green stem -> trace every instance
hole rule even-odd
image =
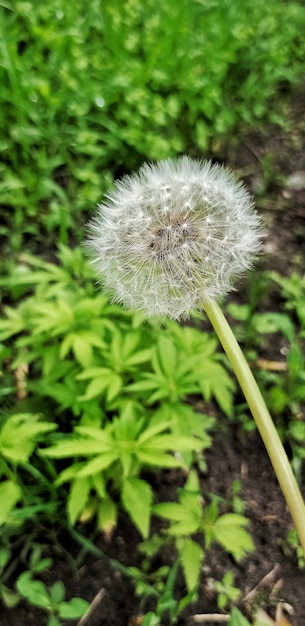
[[[267,451],[275,473],[294,522],[304,554],[305,556],[305,505],[287,457],[269,412],[262,397],[261,393],[240,347],[226,319],[217,303],[204,303],[204,309],[215,331],[232,366],[253,416]]]

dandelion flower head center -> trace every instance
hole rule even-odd
[[[252,199],[244,187],[235,181],[231,172],[218,165],[182,157],[176,161],[168,160],[151,165],[145,164],[136,175],[128,176],[117,182],[106,203],[100,206],[98,216],[91,222],[88,246],[93,255],[93,260],[107,290],[111,290],[117,300],[129,307],[144,310],[147,315],[164,314],[174,318],[187,317],[191,309],[206,301],[225,294],[232,287],[232,279],[247,270],[260,246],[259,238],[260,220],[253,207]]]

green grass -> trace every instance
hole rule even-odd
[[[305,15],[301,2],[236,0],[182,1],[164,0],[156,12],[155,1],[93,0],[85,5],[79,0],[68,4],[62,0],[39,2],[35,0],[6,0],[0,4],[1,49],[0,144],[2,155],[0,169],[0,189],[3,219],[0,232],[7,240],[6,250],[18,251],[24,245],[37,249],[41,241],[51,246],[58,240],[66,243],[71,235],[80,239],[86,213],[97,203],[114,177],[139,166],[142,161],[163,158],[185,152],[197,155],[212,153],[217,142],[237,128],[276,118],[278,111],[269,101],[280,87],[295,83],[302,74],[305,55],[304,31]]]

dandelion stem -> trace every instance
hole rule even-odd
[[[215,331],[232,366],[248,404],[267,451],[276,476],[284,496],[297,531],[302,548],[305,556],[305,505],[287,457],[273,422],[254,377],[239,345],[224,315],[216,302],[204,303],[205,311]]]

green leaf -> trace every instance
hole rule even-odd
[[[92,475],[91,479],[93,488],[94,488],[97,493],[99,497],[103,499],[107,497],[106,487],[105,484],[105,480],[102,474],[101,473],[97,473],[97,474]]]
[[[236,607],[233,607],[230,614],[230,618],[228,622],[228,626],[251,626],[250,622],[248,621]]]
[[[170,534],[175,536],[190,535],[199,531],[201,524],[201,511],[200,507],[196,511],[192,507],[188,508],[179,503],[161,503],[154,506],[153,509],[154,513],[173,522],[173,523],[167,531]]]
[[[10,480],[6,480],[0,484],[0,524],[7,523],[9,514],[14,508],[16,504],[22,497],[22,491],[19,485]]]
[[[128,367],[133,367],[131,366],[137,365],[150,360],[151,356],[151,350],[149,349],[144,349],[138,351],[128,358],[126,365],[128,365]]]
[[[161,618],[154,613],[153,612],[149,612],[147,613],[146,613],[143,621],[142,622],[142,626],[159,626]]]
[[[39,421],[39,415],[27,414],[15,414],[9,417],[3,426],[0,435],[0,450],[3,456],[16,463],[26,463],[33,451],[36,445],[36,441],[39,436],[57,429],[57,425],[51,423]]]
[[[3,570],[11,557],[11,551],[7,548],[4,547],[0,549],[0,570]]]
[[[86,456],[99,454],[105,450],[109,453],[109,446],[108,442],[104,444],[100,441],[85,439],[80,439],[72,438],[69,440],[64,440],[59,442],[53,446],[40,451],[43,456],[47,456],[53,458],[62,458],[78,456]]]
[[[59,616],[63,619],[77,619],[83,616],[86,611],[87,611],[89,607],[89,603],[85,600],[81,598],[74,597],[68,602],[61,602],[58,608]]]
[[[31,576],[31,572],[27,571],[21,574],[18,578],[16,583],[16,587],[19,593],[32,604],[35,606],[43,608],[47,610],[51,609],[52,605],[50,597],[44,585],[41,581],[36,580],[32,580]]]
[[[123,481],[121,496],[123,505],[138,529],[145,539],[148,535],[151,512],[152,496],[152,491],[150,485],[142,479],[135,478]]]
[[[107,497],[99,504],[98,509],[98,521],[97,528],[102,531],[108,540],[110,539],[113,531],[117,523],[117,506],[110,497]]]
[[[191,539],[186,539],[180,551],[180,557],[187,586],[188,592],[192,591],[198,586],[199,582],[201,563],[203,556],[203,551],[199,545]]]
[[[244,557],[247,551],[251,551],[254,549],[254,545],[251,536],[244,528],[244,526],[248,525],[248,520],[243,516],[233,513],[229,513],[217,518],[213,526],[212,531],[214,539],[219,543],[238,560]]]
[[[74,337],[72,346],[75,357],[82,367],[87,367],[92,364],[93,356],[92,347],[88,340],[88,335],[83,336],[83,333],[79,333]]]
[[[114,370],[105,368],[100,368],[99,367],[100,371],[99,375],[91,380],[86,390],[85,394],[79,397],[79,401],[87,401],[99,396],[107,390],[107,397],[108,401],[112,400],[119,392],[122,386],[122,379]],[[79,375],[78,378],[85,378],[85,376]]]
[[[52,602],[56,605],[63,601],[63,600],[65,596],[65,587],[62,581],[56,581],[52,586],[50,590],[50,595]]]
[[[156,351],[157,360],[153,358],[153,363],[155,367],[156,372],[164,374],[169,378],[175,375],[178,359],[179,354],[173,342],[166,337],[162,337],[159,341]]]
[[[142,446],[143,443],[151,439],[157,434],[169,428],[169,423],[166,422],[164,418],[158,422],[154,424],[148,426],[139,436],[137,440],[139,445]]]
[[[70,524],[73,526],[77,520],[79,516],[85,507],[89,497],[90,491],[90,483],[89,479],[85,478],[77,478],[72,484],[69,495],[67,504],[68,516]]]
[[[116,460],[118,456],[116,451],[109,452],[98,456],[92,460],[87,462],[78,472],[77,477],[80,478],[84,478],[95,474],[101,472],[112,464]]]
[[[154,449],[157,451],[171,450],[175,451],[186,450],[197,450],[201,448],[201,443],[198,439],[191,437],[184,437],[177,435],[173,435],[161,434],[161,435],[150,438],[143,446],[141,439],[139,437],[139,444],[141,445],[141,449],[145,452],[146,447],[150,449]]]
[[[235,389],[235,384],[232,378],[228,374],[222,365],[216,362],[211,360],[203,362],[198,359],[196,369],[196,375],[202,394],[206,401],[210,400],[213,395],[215,397],[221,409],[228,415],[232,415],[232,409],[233,393]]]
[[[84,463],[82,462],[73,462],[72,464],[60,473],[55,481],[55,485],[58,486],[62,484],[71,480],[75,479],[77,475],[79,470],[83,467]]]
[[[19,602],[20,601],[20,597],[18,593],[13,592],[2,584],[0,590],[0,597],[4,605],[8,608],[12,608],[16,606]]]
[[[167,468],[176,468],[182,466],[182,461],[169,454],[156,453],[154,448],[151,449],[141,450],[137,450],[136,453],[137,458],[143,463],[153,466]]]
[[[101,444],[100,451],[105,451],[109,450],[109,448],[113,446],[113,441],[112,437],[105,429],[97,428],[94,426],[78,426],[75,428],[75,432],[81,435],[92,439],[93,440],[97,440],[101,442]]]

